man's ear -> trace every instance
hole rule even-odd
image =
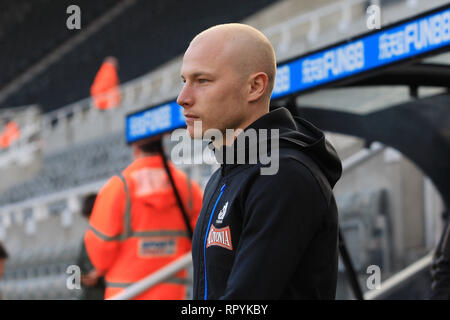
[[[266,93],[266,92],[268,85],[269,80],[267,74],[263,72],[259,72],[252,75],[251,76],[249,80],[249,85],[248,102],[253,102],[257,100]]]

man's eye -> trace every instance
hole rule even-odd
[[[205,83],[209,81],[210,80],[204,79],[198,79],[199,83]]]

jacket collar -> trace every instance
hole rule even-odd
[[[259,163],[258,146],[264,144],[267,148],[267,152],[270,152],[271,148],[271,130],[275,129],[279,130],[283,128],[292,130],[296,130],[296,124],[290,112],[285,108],[279,108],[267,113],[256,120],[240,133],[231,146],[223,146],[220,148],[215,148],[212,141],[208,144],[208,147],[213,150],[215,156],[218,163],[221,164],[221,173],[224,176],[232,170],[241,165]],[[249,135],[249,130],[254,130],[256,134],[256,144],[254,140],[249,144],[249,139],[245,139],[244,136]],[[267,134],[260,134],[265,131]]]

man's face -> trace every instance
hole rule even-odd
[[[233,60],[233,53],[232,48],[228,47],[219,38],[213,39],[209,38],[197,40],[192,43],[184,55],[181,74],[184,85],[177,99],[178,104],[183,107],[186,118],[187,130],[192,138],[202,138],[205,131],[209,129],[217,129],[223,133],[227,129],[233,129],[239,127],[246,117],[245,79],[238,71]],[[197,132],[194,136],[194,121],[202,121],[202,132]]]

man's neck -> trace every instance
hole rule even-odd
[[[160,154],[158,153],[149,153],[141,152],[134,155],[134,160],[136,160],[152,156],[156,156]]]
[[[234,142],[239,134],[242,132],[253,123],[260,118],[266,114],[269,113],[269,108],[265,109],[264,109],[260,112],[256,113],[250,117],[240,125],[233,129],[233,135],[228,134],[228,137],[226,133],[227,132],[222,132],[223,138],[223,142],[219,141],[213,141],[213,144],[216,149],[220,148],[223,146],[231,146]]]

